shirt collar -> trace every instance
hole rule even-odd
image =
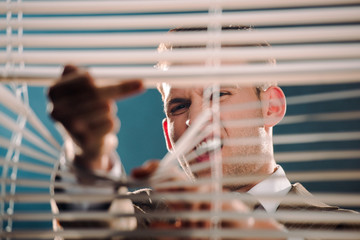
[[[281,199],[272,199],[270,200],[263,197],[269,195],[279,197],[285,196],[291,189],[291,183],[287,178],[285,173],[283,169],[280,165],[277,165],[276,171],[271,175],[256,185],[248,191],[249,194],[257,198],[261,204],[268,213],[274,213],[280,204]]]

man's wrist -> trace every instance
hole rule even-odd
[[[110,172],[114,165],[114,163],[120,158],[114,153],[118,143],[116,135],[112,133],[107,134],[103,139],[97,146],[103,146],[99,148],[95,147],[84,149],[77,144],[75,142],[67,132],[64,138],[65,139],[64,144],[65,155],[65,159],[70,162],[78,168],[85,169],[91,171],[95,171]]]
[[[82,169],[93,174],[100,176],[105,176],[109,177],[113,179],[119,179],[125,176],[125,172],[121,163],[120,156],[119,158],[118,154],[114,151],[108,155],[104,156],[102,160],[106,161],[103,166],[104,167],[99,166],[99,162],[96,162],[98,163],[92,165],[88,163],[88,159],[85,158],[80,156],[76,156],[72,164],[73,167],[78,170]]]
[[[94,158],[94,157],[85,156],[83,155],[75,155],[74,162],[73,162],[75,166],[82,168],[84,168],[91,171],[97,171],[108,172],[112,169],[113,165],[113,162],[108,154],[99,156]]]

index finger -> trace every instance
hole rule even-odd
[[[127,80],[122,82],[118,84],[108,86],[100,87],[98,89],[98,93],[101,98],[108,100],[125,98],[129,96],[140,93],[144,91],[144,86],[142,81],[138,79],[133,79],[135,80]]]

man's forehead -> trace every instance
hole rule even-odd
[[[194,87],[189,86],[187,87],[180,87],[174,86],[168,83],[164,83],[166,82],[162,83],[162,89],[164,96],[164,98],[168,97],[169,95],[178,94],[185,94],[189,92],[194,91],[202,92],[203,90],[208,88],[212,86],[213,85],[209,84],[202,86],[201,85]],[[228,86],[220,86],[223,87],[236,87],[235,85],[231,86],[227,85]]]
[[[163,98],[165,101],[169,99],[170,98],[177,97],[185,97],[192,92],[197,92],[198,94],[202,94],[204,90],[205,89],[211,87],[212,85],[210,84],[202,86],[192,87],[182,87],[172,86],[171,84],[163,82],[161,85],[162,89]],[[238,88],[241,87],[235,84],[234,84],[232,85],[221,85],[220,88]],[[248,86],[246,87],[250,87],[252,86]]]
[[[202,91],[203,88],[201,87],[196,88],[184,87],[180,87],[172,86],[171,84],[167,83],[162,83],[163,98],[165,101],[172,98],[177,97],[186,97],[188,93],[195,90]]]
[[[164,96],[163,97],[164,99],[168,98],[169,95],[171,90],[171,85],[167,83],[163,82],[162,84],[161,82],[162,91]]]

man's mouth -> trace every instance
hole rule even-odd
[[[208,138],[210,139],[205,139],[205,140],[196,145],[194,151],[195,151],[197,156],[196,158],[196,162],[200,163],[201,162],[205,162],[210,160],[210,153],[211,153],[218,149],[223,147],[223,145],[220,139],[218,138]]]

